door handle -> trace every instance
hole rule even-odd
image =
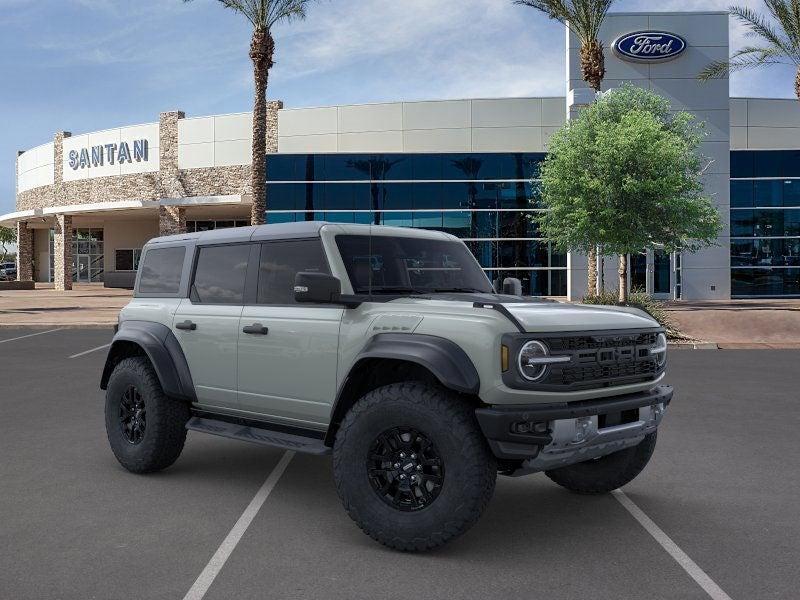
[[[181,330],[197,330],[197,324],[189,320],[182,321],[184,322],[174,324],[175,328]]]
[[[249,334],[268,335],[268,328],[259,323],[254,323],[254,324],[246,326],[242,329],[243,333]]]

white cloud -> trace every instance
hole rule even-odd
[[[408,0],[404,2],[381,0],[363,0],[355,11],[351,3],[335,2],[313,5],[307,21],[277,29],[277,62],[273,80],[277,86],[297,84],[301,80],[353,69],[362,72],[367,99],[385,98],[390,90],[404,98],[563,94],[563,28],[527,9],[502,0]]]

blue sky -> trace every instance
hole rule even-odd
[[[187,4],[177,0],[0,0],[0,171],[0,214],[14,210],[14,167],[16,151],[50,141],[55,131],[66,129],[76,134],[110,127],[155,121],[162,110],[182,109],[190,116],[251,110],[252,76],[248,55],[249,32],[246,20],[212,0],[196,0]],[[406,99],[554,95],[564,94],[564,28],[529,8],[511,5],[510,0],[321,0],[310,7],[308,20],[277,29],[276,65],[270,75],[269,95],[293,107]],[[792,97],[792,70],[779,67],[734,76],[731,85],[733,95]],[[659,10],[722,10],[729,3],[725,0],[661,0]],[[650,10],[654,4],[646,0],[618,0],[614,10]],[[733,30],[732,45],[741,45],[741,31]],[[760,1],[746,0],[752,7],[763,8]]]

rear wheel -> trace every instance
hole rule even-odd
[[[368,393],[355,404],[343,421],[337,435],[333,454],[336,489],[348,514],[368,535],[385,545],[399,550],[416,551],[435,548],[466,531],[478,520],[493,493],[497,471],[495,461],[484,440],[471,408],[460,398],[436,386],[417,382],[391,384]]]
[[[145,357],[130,357],[119,362],[110,376],[106,394],[105,413],[107,435],[113,452],[118,461],[131,472],[144,473],[161,470],[173,464],[182,451],[187,433],[185,427],[190,415],[188,404],[166,397],[150,362]]]
[[[544,472],[552,481],[574,492],[584,494],[600,494],[609,492],[625,485],[634,479],[645,467],[649,461],[654,451],[657,437],[657,431],[647,435],[638,445],[592,460]]]

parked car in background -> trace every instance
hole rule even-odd
[[[4,262],[0,264],[0,281],[6,281],[15,280],[17,276],[17,270],[16,263],[12,262]]]

